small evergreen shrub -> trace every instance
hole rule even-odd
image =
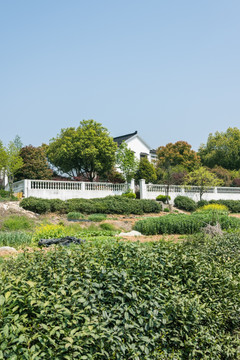
[[[197,206],[195,202],[195,201],[190,198],[186,196],[182,196],[178,195],[174,200],[174,206],[178,208],[179,209],[191,212],[196,210]]]
[[[132,190],[128,190],[128,191],[122,194],[122,196],[130,199],[136,199],[136,195],[135,192],[134,194]]]
[[[107,223],[103,223],[99,225],[101,229],[111,231],[116,231],[116,229],[114,225]]]
[[[162,201],[160,202],[166,203],[167,201],[168,200],[166,199],[171,200],[171,197],[166,195],[158,195],[156,198],[157,201]]]
[[[100,222],[106,220],[106,215],[104,214],[92,214],[88,216],[88,219],[94,222]]]
[[[201,200],[197,202],[197,208],[204,207],[202,206],[208,205],[208,201],[206,200]]]
[[[212,204],[221,204],[227,206],[230,212],[235,213],[240,213],[240,200],[210,200],[209,203]]]
[[[51,211],[51,200],[43,199],[39,198],[29,197],[30,198],[25,198],[21,201],[20,206],[27,210],[40,214],[43,214]]]
[[[83,219],[84,217],[84,215],[78,212],[69,212],[67,215],[67,219],[70,220],[76,220]]]
[[[170,212],[169,208],[164,208],[163,211],[166,212]]]

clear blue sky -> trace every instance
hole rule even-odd
[[[47,143],[60,132],[60,129],[72,126],[77,127],[82,119],[94,119],[107,127],[113,137],[138,130],[140,135],[153,148],[180,140],[188,141],[196,151],[201,143],[206,143],[209,132],[224,131],[229,127],[240,126],[240,0],[234,0],[170,0],[43,0],[39,1],[27,0],[1,0],[0,5],[0,100],[0,138],[5,145],[18,134],[24,144],[38,146],[43,142]]]

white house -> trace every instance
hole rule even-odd
[[[135,133],[132,133],[120,136],[119,136],[112,139],[118,144],[118,147],[124,140],[128,146],[135,154],[136,158],[140,159],[144,157],[147,157],[149,161],[153,161],[156,160],[157,156],[156,154],[156,150],[153,149],[139,136],[137,131],[133,132]]]

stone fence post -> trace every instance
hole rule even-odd
[[[146,186],[145,179],[141,179],[139,182],[140,190],[140,199],[147,199],[147,190]]]

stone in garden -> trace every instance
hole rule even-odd
[[[0,253],[1,251],[8,252],[17,252],[17,250],[15,248],[7,246],[2,246],[4,247],[0,247]]]
[[[141,236],[143,235],[139,232],[134,230],[131,231],[126,233],[122,232],[116,236]]]

